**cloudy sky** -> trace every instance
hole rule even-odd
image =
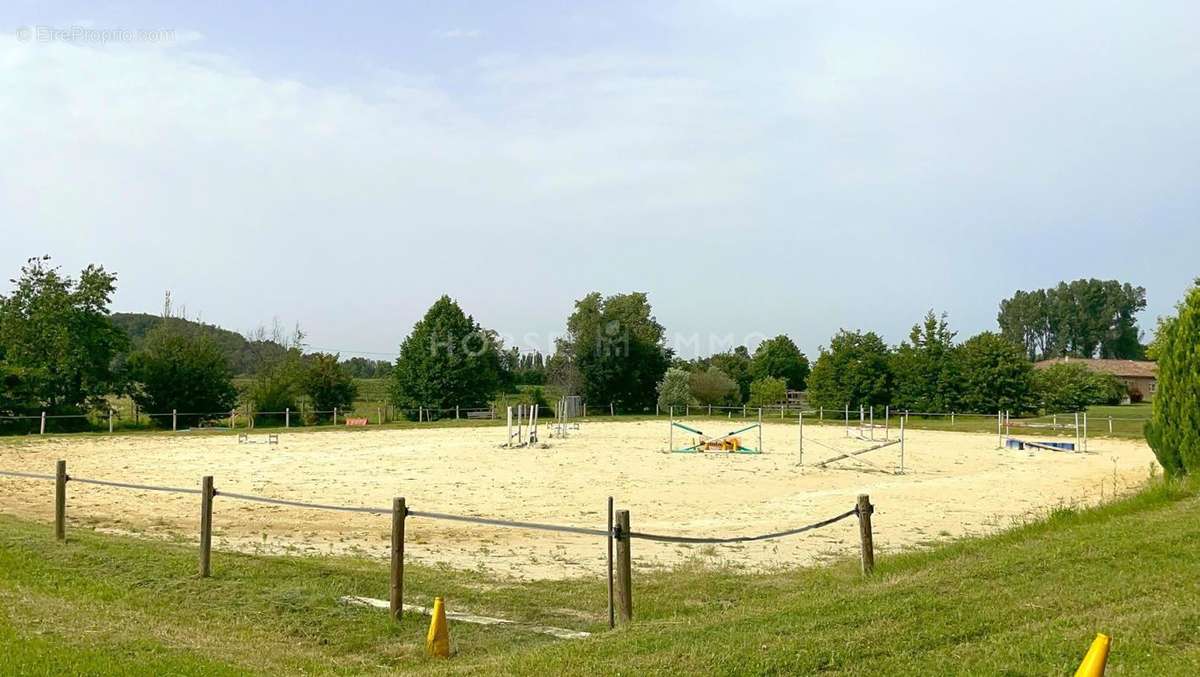
[[[1081,277],[1114,278],[1146,286],[1150,304],[1141,325],[1168,311],[1200,271],[1200,2],[762,3],[726,2],[580,3],[291,3],[288,10],[234,3],[3,3],[0,13],[0,273],[11,278],[26,257],[48,253],[70,271],[95,261],[120,274],[116,310],[159,312],[165,289],[192,315],[242,332],[278,319],[303,325],[314,348],[388,356],[436,296],[448,292],[486,326],[535,346],[561,331],[574,300],[589,292],[647,291],[659,318],[687,354],[762,335],[789,333],[811,354],[839,327],[872,329],[897,342],[928,308],[947,312],[962,337],[994,326],[998,300],[1014,292]]]

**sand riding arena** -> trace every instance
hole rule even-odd
[[[203,475],[213,475],[218,491],[334,505],[388,508],[394,496],[403,496],[412,510],[605,529],[608,496],[630,513],[634,531],[699,536],[738,536],[785,530],[853,509],[856,495],[868,492],[875,506],[876,547],[885,552],[945,539],[997,530],[1061,504],[1091,504],[1145,480],[1154,457],[1143,442],[1093,437],[1087,453],[997,448],[997,435],[906,430],[904,473],[899,474],[899,444],[816,468],[821,460],[871,444],[847,435],[843,425],[805,425],[802,457],[796,421],[762,424],[762,453],[669,453],[669,422],[664,419],[631,422],[585,422],[565,438],[552,437],[544,425],[538,446],[505,449],[505,429],[494,427],[337,430],[280,434],[278,444],[239,443],[235,434],[189,433],[154,435],[37,437],[0,440],[0,470],[53,473],[56,459],[65,459],[71,476],[175,487],[197,487]],[[408,520],[408,558],[527,579],[602,575],[606,563],[604,538],[413,518]],[[214,548],[307,555],[355,554],[386,559],[389,551],[389,515],[330,511],[222,499],[219,493],[214,503]],[[188,541],[197,540],[198,496],[71,483],[67,511],[72,527]],[[857,552],[856,522],[849,520],[814,531],[777,540],[720,546],[635,542],[637,567],[671,566],[689,560],[757,569],[816,562]],[[44,481],[0,477],[0,512],[46,521],[53,519],[53,486]],[[737,421],[691,418],[686,426],[719,434]]]

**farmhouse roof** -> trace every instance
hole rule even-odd
[[[1035,368],[1043,369],[1055,364],[1064,363],[1077,363],[1082,364],[1092,371],[1108,373],[1118,377],[1135,378],[1156,378],[1156,363],[1152,361],[1142,361],[1118,359],[1098,359],[1071,357],[1054,358],[1034,363]]]

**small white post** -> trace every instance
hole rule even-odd
[[[874,441],[874,405],[872,404],[870,411],[870,418],[869,423],[870,429],[869,427],[870,432],[869,436],[872,441]]]
[[[1113,418],[1110,414],[1108,417],[1108,433],[1111,435],[1113,432]]]
[[[819,421],[823,422],[823,407],[822,405],[819,409]]]
[[[708,411],[707,413],[710,418],[712,414],[712,407],[711,402],[708,406]]]
[[[615,416],[615,407],[614,403],[610,402],[610,416]]]
[[[111,433],[113,432],[113,410],[114,409],[110,408],[108,414],[108,432]]]
[[[335,406],[333,409],[333,425],[335,426],[337,425],[338,415],[338,408]]]
[[[848,401],[845,405],[845,436],[849,438],[849,406]]]
[[[40,417],[40,434],[44,436],[46,427],[46,421],[47,415],[45,411],[43,410]]]
[[[669,442],[668,451],[674,451],[673,440],[673,431],[674,427],[673,416],[673,404],[668,408],[670,409]]]
[[[900,425],[900,473],[904,475],[905,469],[905,423],[904,418],[901,418]]]
[[[512,447],[512,431],[513,411],[511,406],[507,406],[507,439],[506,446],[510,448]]]
[[[1076,451],[1082,451],[1082,447],[1080,438],[1079,417],[1079,413],[1075,411],[1074,416],[1074,427],[1075,437],[1076,441],[1075,446]]]
[[[285,429],[290,428],[290,407],[285,407]]]
[[[953,410],[951,413],[951,422],[953,428],[955,425],[955,413]]]
[[[455,409],[455,420],[459,420],[460,416],[460,405],[456,404]]]
[[[1088,428],[1087,413],[1085,410],[1083,413],[1083,449],[1085,452],[1088,451]]]
[[[172,413],[172,430],[173,432],[177,430],[177,410],[173,408]]]
[[[1011,432],[1010,428],[1011,424],[1010,415],[1010,411],[1006,409],[1004,413],[1005,425],[1005,437],[1011,437]]]
[[[230,424],[229,422],[229,426],[232,430],[236,427],[235,423],[236,419],[235,420],[236,414],[236,409],[231,409],[229,418]]]
[[[1004,448],[1003,435],[1003,412],[998,409],[997,416],[997,421],[998,449]]]
[[[885,434],[884,439],[885,441],[889,440],[890,432],[890,405],[885,405]]]
[[[801,409],[798,413],[799,435],[799,464],[803,466],[803,456],[804,448],[803,444],[804,438],[804,433],[803,410]]]

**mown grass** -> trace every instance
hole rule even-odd
[[[409,601],[423,603],[442,593],[451,607],[523,621],[597,631],[590,640],[563,642],[514,628],[452,624],[457,656],[442,663],[422,653],[426,619],[410,615],[400,624],[389,623],[382,611],[339,605],[341,594],[386,597],[386,567],[380,562],[340,558],[286,558],[216,553],[213,579],[196,578],[194,548],[74,530],[67,544],[53,542],[49,527],[0,516],[0,674],[181,674],[435,672],[517,674],[1070,674],[1096,631],[1115,637],[1109,674],[1183,675],[1200,673],[1200,548],[1200,498],[1194,484],[1157,482],[1135,495],[1093,510],[1057,509],[1043,519],[992,537],[961,540],[920,552],[880,556],[875,575],[864,580],[850,559],[824,567],[751,574],[693,565],[666,572],[635,572],[635,624],[613,632],[604,631],[604,587],[600,579],[522,583],[466,572],[410,565],[406,577]]]

